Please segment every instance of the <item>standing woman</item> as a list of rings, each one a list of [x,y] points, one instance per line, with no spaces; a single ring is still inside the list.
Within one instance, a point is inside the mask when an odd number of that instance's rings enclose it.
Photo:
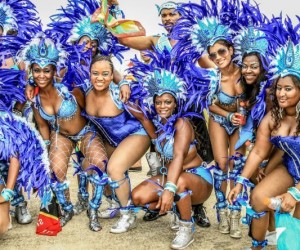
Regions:
[[[264,202],[264,198],[278,196],[282,199],[281,210],[287,212],[291,212],[295,207],[294,217],[300,219],[300,212],[298,204],[300,192],[300,180],[299,169],[300,163],[298,155],[300,148],[300,125],[299,121],[300,115],[300,65],[299,56],[300,49],[299,39],[293,43],[291,40],[283,47],[278,52],[277,56],[271,64],[270,72],[274,74],[273,78],[277,78],[272,87],[272,92],[274,95],[273,105],[270,112],[264,118],[258,130],[256,142],[253,149],[248,157],[245,167],[241,174],[237,179],[237,184],[228,195],[228,199],[230,203],[234,202],[243,189],[249,183],[249,179],[259,165],[268,155],[274,145],[278,148],[284,151],[283,163],[265,177],[253,190],[251,196],[250,203],[253,209],[251,214],[249,214],[250,234],[252,238],[252,249],[263,249],[267,244],[265,237],[268,225],[269,209]]]
[[[113,72],[114,68],[110,57],[97,55],[91,62],[90,74],[90,82],[86,81],[85,95],[86,106],[85,115],[89,120],[95,124],[105,139],[105,146],[109,155],[109,159],[107,167],[107,171],[110,179],[109,183],[113,193],[114,199],[118,200],[120,207],[120,211],[121,217],[113,226],[110,231],[112,233],[122,233],[128,231],[136,226],[136,216],[132,209],[130,180],[127,172],[130,167],[145,154],[150,144],[150,139],[140,122],[133,117],[127,110],[127,105],[120,100],[120,92],[119,88],[124,82],[118,86],[113,83]]]
[[[69,64],[68,66],[72,70],[68,70],[64,76],[63,81],[73,85],[80,87],[82,83],[82,75],[86,75],[87,79],[89,76],[89,66],[93,57],[98,54],[116,57],[120,62],[123,57],[121,53],[128,49],[118,43],[118,41],[101,23],[91,23],[91,16],[96,9],[100,7],[99,1],[95,0],[69,0],[67,5],[57,10],[57,13],[51,16],[51,21],[48,25],[50,28],[46,31],[50,34],[55,37],[59,35],[61,37],[60,41],[64,46],[69,48],[68,50],[69,54],[80,54],[82,59],[76,63]],[[76,155],[78,159],[74,164],[75,166],[78,178],[78,191],[77,195],[78,199],[74,207],[75,214],[79,214],[88,208],[89,198],[87,174],[81,167],[82,163],[80,159],[83,159],[81,152],[76,147]],[[99,216],[102,217],[109,218],[111,214],[111,210],[99,211]],[[121,80],[121,76],[119,72],[114,70],[114,81],[117,85]],[[106,198],[111,207],[117,205],[111,198]],[[129,87],[126,93],[121,91],[122,97],[131,95]]]
[[[70,157],[75,146],[77,145],[85,157],[84,165],[85,169],[89,166],[99,171],[105,171],[106,152],[101,139],[95,131],[93,126],[81,115],[81,108],[84,102],[78,95],[80,91],[76,88],[72,93],[68,91],[67,87],[60,83],[56,83],[54,80],[55,71],[59,72],[64,65],[67,59],[67,55],[58,44],[57,47],[53,41],[42,34],[38,34],[35,38],[20,51],[19,56],[20,60],[24,61],[32,72],[32,80],[37,86],[39,91],[35,99],[33,110],[36,121],[41,135],[49,149],[50,165],[53,172],[53,182],[52,187],[56,195],[63,212],[63,214],[60,220],[62,227],[72,218],[74,213],[72,204],[69,195],[69,183],[66,179],[66,176]],[[100,231],[101,227],[98,221],[97,211],[101,203],[101,198],[103,186],[101,176],[90,172],[88,179],[94,187],[94,193],[92,198],[89,203],[88,215],[89,219],[89,226],[92,231]]]

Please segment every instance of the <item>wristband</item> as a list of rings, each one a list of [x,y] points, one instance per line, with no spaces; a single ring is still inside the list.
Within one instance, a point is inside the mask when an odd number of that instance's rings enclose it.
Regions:
[[[300,193],[299,189],[298,189],[295,187],[292,187],[288,188],[288,189],[287,193],[291,194],[293,197],[297,202],[300,201]]]
[[[51,141],[49,140],[44,140],[45,145],[48,146],[50,145]]]
[[[124,85],[128,85],[130,88],[130,82],[125,80],[121,80],[118,85],[119,87],[119,88]]]
[[[237,175],[235,182],[238,183],[242,184],[244,186],[254,187],[254,184],[250,182],[248,178],[242,177],[244,176],[239,175],[238,177]]]
[[[1,193],[1,195],[4,199],[6,201],[12,201],[14,197],[14,191],[10,189],[4,188]]]
[[[227,121],[230,122],[231,122],[231,120],[234,114],[233,112],[229,112],[226,117]]]
[[[167,190],[171,192],[175,195],[177,190],[177,186],[173,183],[169,181],[167,181],[164,187],[164,190]]]

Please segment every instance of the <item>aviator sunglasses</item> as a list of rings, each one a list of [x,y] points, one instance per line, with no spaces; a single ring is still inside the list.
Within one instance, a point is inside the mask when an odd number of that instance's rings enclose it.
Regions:
[[[209,54],[209,58],[213,61],[217,58],[217,54],[218,55],[222,57],[226,56],[228,52],[228,49],[226,48],[221,48],[216,51],[218,52],[210,53]]]

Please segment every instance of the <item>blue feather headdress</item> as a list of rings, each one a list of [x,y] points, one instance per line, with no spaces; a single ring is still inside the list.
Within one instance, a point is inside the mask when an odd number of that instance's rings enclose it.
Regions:
[[[59,9],[59,13],[51,16],[50,18],[52,22],[47,26],[51,27],[45,32],[49,35],[57,37],[61,43],[65,46],[69,44],[75,44],[79,41],[81,37],[88,36],[92,40],[97,40],[98,44],[98,49],[101,54],[106,55],[114,55],[120,60],[124,57],[120,53],[129,49],[119,44],[118,40],[109,32],[105,28],[102,24],[98,23],[91,23],[91,16],[100,6],[99,1],[93,0],[75,0],[77,1],[68,0],[67,7]]]
[[[290,39],[287,44],[278,50],[278,52],[276,56],[272,62],[271,61],[269,73],[272,75],[272,79],[279,77],[284,77],[288,75],[292,75],[298,77],[300,80],[300,45],[299,43],[295,45]]]
[[[18,27],[15,15],[14,16],[13,11],[11,7],[4,2],[1,2],[0,5],[0,26],[3,30],[3,35],[6,35],[7,31],[12,30],[12,29],[17,30],[18,28]]]
[[[17,60],[25,62],[27,67],[35,63],[39,65],[39,66],[43,68],[48,65],[53,65],[57,67],[57,71],[59,72],[61,68],[65,67],[67,59],[67,54],[62,48],[60,44],[55,44],[53,40],[49,38],[43,33],[40,33],[34,38],[19,51],[17,55]]]

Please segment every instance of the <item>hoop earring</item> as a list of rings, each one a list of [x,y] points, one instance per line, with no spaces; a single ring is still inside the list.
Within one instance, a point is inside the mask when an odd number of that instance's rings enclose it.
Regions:
[[[279,118],[282,119],[283,119],[284,115],[285,117],[285,112],[283,108],[279,108]]]
[[[296,106],[296,117],[295,115],[296,119],[298,119],[300,111],[300,102],[299,100]]]

